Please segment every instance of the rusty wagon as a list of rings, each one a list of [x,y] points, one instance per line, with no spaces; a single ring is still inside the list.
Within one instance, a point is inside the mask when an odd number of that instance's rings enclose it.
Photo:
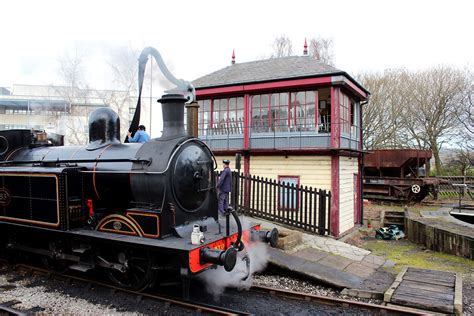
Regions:
[[[398,201],[405,202],[416,202],[422,200],[431,192],[436,199],[439,188],[440,180],[433,177],[428,177],[430,170],[430,160],[432,156],[431,150],[404,149],[382,149],[368,152],[364,156],[363,191],[365,199],[372,199]]]

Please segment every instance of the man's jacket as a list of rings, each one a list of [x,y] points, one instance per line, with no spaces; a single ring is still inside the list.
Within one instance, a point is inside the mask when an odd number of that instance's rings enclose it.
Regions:
[[[217,188],[218,188],[220,192],[227,192],[225,193],[231,192],[232,184],[232,176],[230,168],[226,167],[222,172],[220,176],[217,184]]]

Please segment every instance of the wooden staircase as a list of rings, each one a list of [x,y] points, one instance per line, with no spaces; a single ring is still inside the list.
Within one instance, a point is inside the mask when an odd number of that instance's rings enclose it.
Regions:
[[[396,225],[402,230],[404,229],[405,213],[404,211],[384,211],[382,223],[384,227],[387,227],[391,225]]]

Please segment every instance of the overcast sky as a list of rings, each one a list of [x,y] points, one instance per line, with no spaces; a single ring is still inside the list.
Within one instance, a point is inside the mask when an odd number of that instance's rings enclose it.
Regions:
[[[10,87],[14,84],[46,84],[57,83],[58,57],[80,46],[88,57],[89,81],[94,88],[110,88],[110,73],[105,65],[110,49],[117,46],[130,46],[138,50],[150,45],[158,49],[176,77],[191,80],[230,65],[233,48],[238,62],[251,61],[272,53],[271,44],[277,36],[284,34],[292,39],[295,54],[302,54],[304,39],[318,36],[333,39],[336,67],[351,74],[366,71],[381,71],[388,68],[403,67],[410,69],[425,68],[443,63],[473,69],[474,43],[474,1],[414,1],[389,0],[381,1],[322,1],[316,0],[304,1],[250,0],[226,1],[183,0],[165,1],[106,1],[102,0],[60,1],[35,1],[7,0],[0,3],[0,86]]]

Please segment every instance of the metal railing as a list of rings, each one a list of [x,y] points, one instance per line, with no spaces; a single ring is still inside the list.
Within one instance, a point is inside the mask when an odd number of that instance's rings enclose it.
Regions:
[[[317,127],[309,125],[279,126],[251,126],[247,127],[248,133],[248,145],[250,149],[290,149],[294,150],[303,149],[322,149],[330,147],[331,135],[329,122],[327,125],[319,124]],[[203,129],[199,129],[199,137],[209,145],[214,150],[237,150],[243,148],[244,144],[244,126],[241,124],[218,125],[211,128]],[[360,128],[356,126],[350,126],[349,130],[345,133],[341,131],[340,144],[340,148],[353,149],[359,149],[361,141],[360,138]]]
[[[465,184],[467,189],[474,191],[474,176],[441,176],[437,178],[445,181],[439,185],[439,190],[438,194],[440,197],[453,198],[459,198],[461,195],[464,196],[464,191],[460,190],[458,185]]]
[[[314,189],[311,187],[300,185],[296,185],[266,178],[255,176],[240,174],[233,172],[233,191],[231,194],[231,204],[244,214],[280,223],[307,231],[323,235],[330,235],[331,209],[331,195],[330,191]]]

